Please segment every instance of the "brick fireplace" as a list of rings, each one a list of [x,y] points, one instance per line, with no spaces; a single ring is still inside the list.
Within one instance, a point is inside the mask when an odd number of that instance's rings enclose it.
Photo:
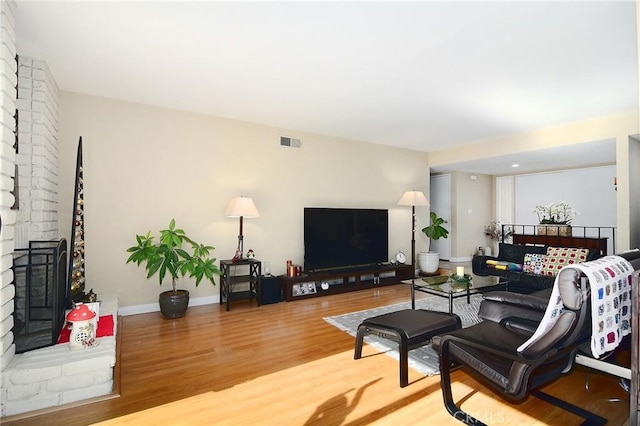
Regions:
[[[98,346],[85,350],[71,351],[68,344],[60,344],[15,355],[8,368],[3,371],[2,417],[12,416],[41,409],[53,407],[111,394],[114,387],[114,370],[116,359],[117,313],[118,305],[117,296],[105,295],[101,297],[100,315],[114,315],[114,335],[97,339],[99,342]]]
[[[4,417],[78,401],[112,393],[117,324],[117,296],[97,295],[100,302],[100,315],[112,314],[114,318],[114,335],[100,338],[99,345],[90,349],[72,352],[67,344],[54,345],[17,354],[14,336],[18,322],[25,322],[25,312],[16,312],[16,302],[27,297],[23,289],[16,291],[16,282],[24,277],[19,269],[14,273],[14,258],[33,241],[58,241],[68,236],[61,236],[58,226],[58,87],[45,62],[33,58],[19,57],[16,63],[15,17],[16,1],[0,1],[0,107],[3,119],[0,125],[0,160],[3,166],[0,175],[0,363],[1,370],[0,393],[0,415]],[[41,302],[50,298],[45,291],[29,295]],[[48,273],[37,272],[43,278]],[[66,277],[62,281],[66,291]]]

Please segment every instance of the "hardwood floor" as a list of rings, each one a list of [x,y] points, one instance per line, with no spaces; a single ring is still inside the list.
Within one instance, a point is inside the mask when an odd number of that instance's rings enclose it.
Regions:
[[[162,319],[158,313],[121,317],[120,397],[38,416],[2,423],[8,425],[82,425],[100,422],[106,425],[133,424],[272,424],[276,425],[461,424],[448,414],[443,406],[438,376],[424,378],[410,368],[408,388],[398,387],[398,362],[365,345],[362,360],[353,360],[354,338],[323,321],[325,317],[409,300],[409,291],[406,286],[399,285],[370,290],[258,307],[247,302],[235,303],[228,313],[219,305],[192,307],[185,318],[174,320]],[[532,397],[519,404],[509,404],[460,370],[453,375],[455,399],[464,401],[462,407],[490,424],[551,425],[579,425],[581,419]],[[589,375],[591,392],[585,390],[586,370],[578,368],[574,372],[549,386],[546,390],[609,419],[609,425],[621,425],[627,420],[629,410],[628,395],[619,387],[617,378],[593,372]],[[607,402],[605,398],[620,398],[624,402]]]

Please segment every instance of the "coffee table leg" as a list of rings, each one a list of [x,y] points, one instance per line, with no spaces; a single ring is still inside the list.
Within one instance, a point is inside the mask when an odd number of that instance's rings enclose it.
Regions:
[[[415,309],[415,289],[413,281],[412,280],[411,287],[411,307],[414,311]]]
[[[449,313],[453,313],[453,293],[449,293]]]

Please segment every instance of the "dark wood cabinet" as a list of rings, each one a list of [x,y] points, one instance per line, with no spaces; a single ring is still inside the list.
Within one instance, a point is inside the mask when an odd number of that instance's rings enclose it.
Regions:
[[[599,257],[607,255],[607,242],[608,238],[601,238],[579,237],[571,236],[549,235],[515,234],[512,235],[514,245],[515,244],[533,244],[557,247],[565,247],[586,248],[596,250],[598,251]]]
[[[354,271],[335,271],[321,272],[292,277],[280,276],[284,300],[289,301],[312,297],[316,297],[360,290],[399,283],[401,281],[413,277],[412,265],[386,265]]]

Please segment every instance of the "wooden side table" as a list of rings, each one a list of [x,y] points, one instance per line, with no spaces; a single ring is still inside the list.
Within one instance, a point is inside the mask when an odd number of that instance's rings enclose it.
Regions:
[[[242,300],[251,300],[256,299],[259,307],[262,295],[261,278],[261,261],[254,259],[243,259],[238,261],[228,260],[220,260],[220,267],[222,274],[220,280],[220,304],[226,303],[226,311],[229,311],[231,301]],[[242,271],[238,275],[237,267],[243,269],[248,268],[248,271]]]

